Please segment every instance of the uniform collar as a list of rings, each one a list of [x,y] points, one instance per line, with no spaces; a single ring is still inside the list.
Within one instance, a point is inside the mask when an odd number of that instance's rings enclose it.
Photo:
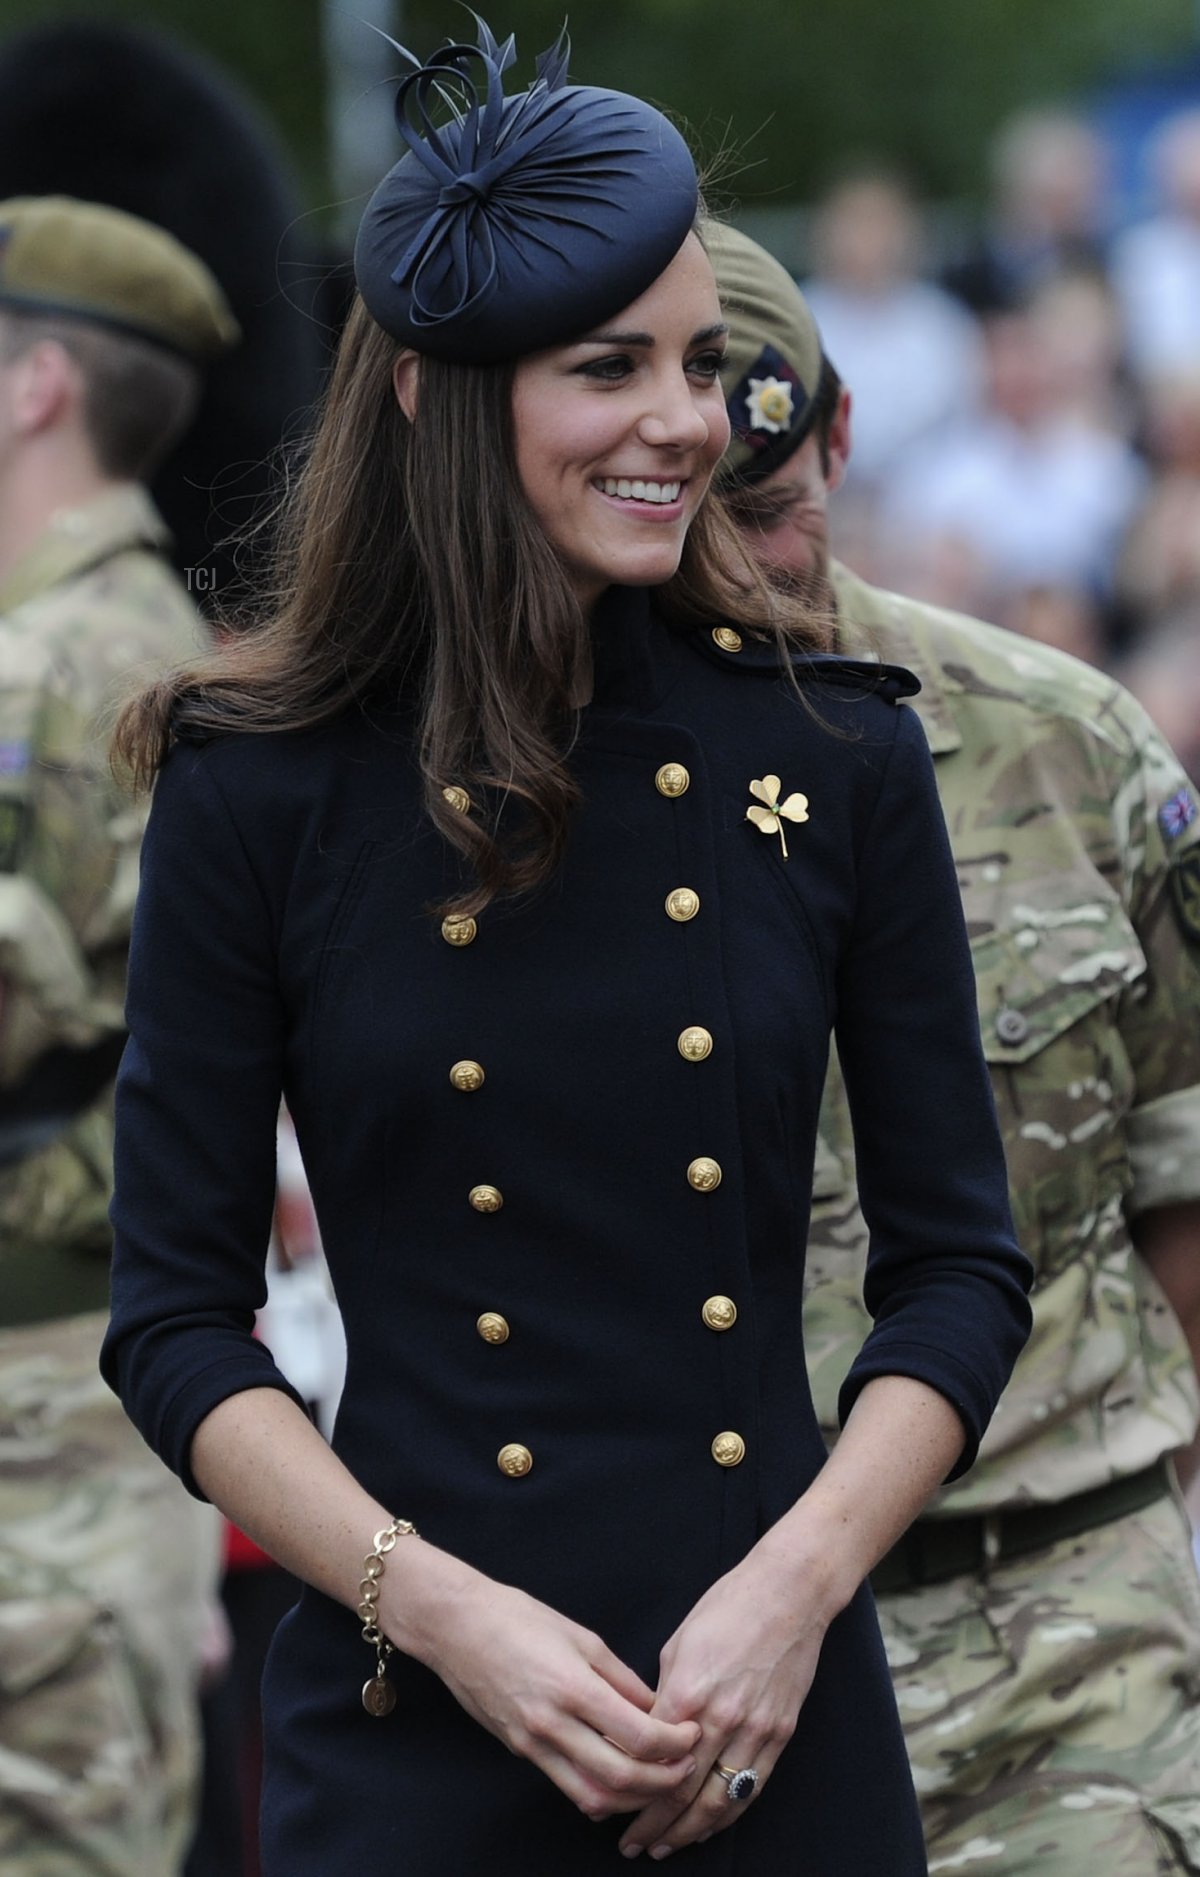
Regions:
[[[929,634],[922,630],[919,607],[901,597],[869,585],[835,559],[829,566],[838,619],[838,648],[855,656],[881,658],[907,666],[920,680],[921,692],[909,705],[920,716],[933,755],[947,754],[962,747],[962,738],[951,704],[951,697],[962,693],[962,686],[940,662]],[[886,643],[879,643],[880,634],[886,634]]]
[[[129,548],[144,547],[166,553],[170,543],[170,534],[146,492],[139,485],[121,484],[86,504],[58,509],[42,532],[0,583],[0,614],[6,614],[30,599]]]

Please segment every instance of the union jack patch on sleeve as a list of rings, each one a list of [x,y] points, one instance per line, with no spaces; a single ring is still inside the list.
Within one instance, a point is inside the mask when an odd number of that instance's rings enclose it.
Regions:
[[[1185,786],[1159,808],[1158,817],[1164,836],[1169,840],[1175,839],[1189,827],[1197,815],[1197,804],[1190,790]]]

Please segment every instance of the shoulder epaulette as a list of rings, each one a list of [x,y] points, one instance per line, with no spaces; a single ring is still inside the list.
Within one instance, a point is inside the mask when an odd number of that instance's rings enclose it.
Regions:
[[[921,689],[920,679],[906,666],[833,654],[814,654],[794,653],[791,658],[798,675],[809,675],[821,682],[839,682],[845,680],[861,685],[870,694],[879,696],[889,703],[897,703],[903,698],[917,695]]]
[[[920,693],[920,680],[905,666],[829,653],[818,653],[799,648],[789,654],[796,677],[831,684],[841,683],[861,687],[863,693],[878,696],[891,704]],[[744,634],[729,625],[700,630],[694,639],[698,649],[728,669],[771,675],[780,672],[780,656],[774,642]]]

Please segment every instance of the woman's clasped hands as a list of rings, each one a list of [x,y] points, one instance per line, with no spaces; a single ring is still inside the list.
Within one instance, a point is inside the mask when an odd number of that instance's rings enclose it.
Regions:
[[[735,1822],[754,1799],[735,1799],[717,1769],[756,1771],[758,1796],[792,1733],[815,1671],[829,1613],[817,1613],[815,1597],[798,1597],[794,1572],[759,1546],[700,1599],[662,1650],[659,1687],[653,1691],[594,1634],[525,1593],[457,1564],[450,1587],[443,1577],[438,1610],[399,1643],[436,1671],[466,1711],[517,1754],[536,1764],[589,1819],[636,1813],[619,1844],[623,1856],[662,1858]]]

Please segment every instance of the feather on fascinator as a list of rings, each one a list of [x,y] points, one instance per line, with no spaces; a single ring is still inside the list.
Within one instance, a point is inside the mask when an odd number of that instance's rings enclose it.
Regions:
[[[505,97],[502,77],[516,59],[513,35],[501,45],[477,14],[477,45],[446,44],[424,65],[402,46],[395,49],[416,68],[401,80],[395,103],[396,121],[407,151],[374,191],[359,227],[354,262],[357,285],[370,314],[392,337],[422,353],[457,363],[493,364],[564,342],[599,324],[640,296],[672,260],[695,221],[698,188],[693,158],[679,133],[657,109],[624,93],[569,84],[567,35],[537,58],[535,80],[527,90]]]

